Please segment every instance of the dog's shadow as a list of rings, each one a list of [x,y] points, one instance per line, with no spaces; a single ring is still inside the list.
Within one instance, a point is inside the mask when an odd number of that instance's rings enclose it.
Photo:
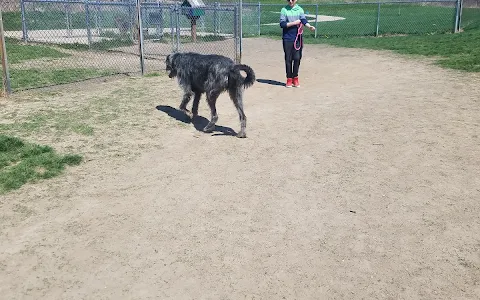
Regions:
[[[210,121],[206,118],[201,116],[197,116],[192,119],[182,111],[167,105],[157,105],[157,110],[167,113],[171,117],[179,121],[187,124],[192,123],[197,131],[204,132],[203,130]],[[221,126],[216,125],[214,130],[212,136],[236,136],[237,133],[231,128],[227,127]]]

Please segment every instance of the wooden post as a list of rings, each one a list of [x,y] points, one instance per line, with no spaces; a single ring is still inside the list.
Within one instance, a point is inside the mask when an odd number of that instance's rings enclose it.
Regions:
[[[3,94],[6,98],[11,92],[10,81],[8,68],[7,57],[5,42],[5,39],[3,25],[2,11],[0,7],[0,49],[2,68],[3,90]]]

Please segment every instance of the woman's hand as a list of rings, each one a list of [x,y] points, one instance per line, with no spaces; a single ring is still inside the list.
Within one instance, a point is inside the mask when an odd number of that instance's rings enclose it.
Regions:
[[[309,24],[306,25],[308,29],[309,28],[311,31],[315,31],[316,28],[313,26]]]

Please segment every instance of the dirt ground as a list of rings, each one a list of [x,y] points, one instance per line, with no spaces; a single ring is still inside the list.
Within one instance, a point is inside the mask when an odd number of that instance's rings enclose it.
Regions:
[[[219,127],[212,135],[198,130],[210,115],[203,99],[197,123],[188,123],[177,110],[181,94],[176,82],[165,77],[124,78],[72,86],[55,91],[34,91],[19,93],[1,103],[3,123],[30,119],[32,114],[42,113],[50,116],[42,131],[18,133],[28,140],[53,146],[57,151],[83,154],[85,163],[67,169],[63,176],[29,185],[0,197],[0,294],[2,299],[480,299],[480,76],[442,69],[425,60],[376,51],[307,45],[301,67],[301,89],[287,89],[278,83],[284,81],[283,57],[280,41],[245,39],[243,61],[255,69],[258,82],[244,93],[247,118],[247,140],[229,135],[240,128],[236,111],[225,93],[219,100]],[[78,134],[68,126],[73,123],[92,127],[93,135]],[[66,127],[56,126],[66,119]]]

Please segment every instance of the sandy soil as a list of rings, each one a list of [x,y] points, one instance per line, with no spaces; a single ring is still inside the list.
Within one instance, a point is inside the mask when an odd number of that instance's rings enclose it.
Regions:
[[[62,177],[29,185],[0,197],[0,293],[2,299],[480,299],[480,122],[480,76],[441,69],[423,60],[407,58],[385,52],[307,45],[301,67],[301,89],[284,89],[283,56],[280,41],[245,39],[243,62],[253,67],[259,81],[245,93],[248,139],[238,139],[228,134],[239,129],[238,117],[226,94],[219,99],[219,127],[212,135],[198,131],[205,119],[191,125],[176,111],[181,95],[176,82],[164,77],[127,78],[72,86],[55,92],[35,91],[20,93],[1,103],[3,120],[27,119],[28,115],[48,110],[68,112],[71,118],[80,117],[96,130],[90,137],[51,128],[21,135],[29,140],[49,144],[60,151],[84,154],[85,163],[68,169]],[[200,115],[209,118],[207,107],[202,100]]]

